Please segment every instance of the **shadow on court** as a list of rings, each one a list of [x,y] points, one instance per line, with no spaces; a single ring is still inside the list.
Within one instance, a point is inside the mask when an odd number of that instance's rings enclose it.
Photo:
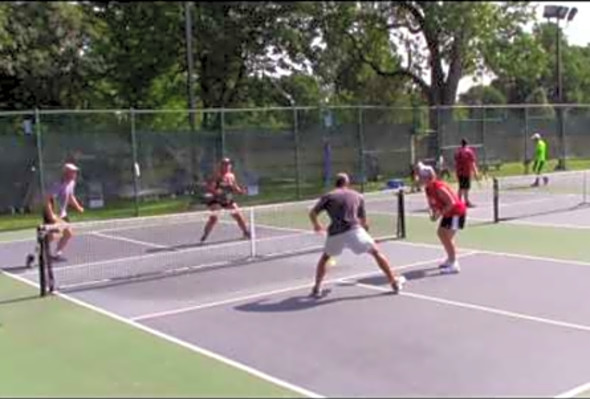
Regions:
[[[446,275],[441,273],[438,267],[432,267],[430,268],[420,269],[403,272],[402,275],[409,281],[414,281],[429,278],[449,277]],[[358,283],[367,285],[380,286],[390,286],[385,276],[381,275],[377,275],[363,278],[357,280]]]
[[[360,295],[355,295],[336,298],[328,298],[332,290],[329,290],[326,296],[319,299],[313,298],[308,294],[289,297],[277,302],[268,302],[268,299],[263,299],[237,306],[233,309],[244,312],[257,312],[261,313],[288,312],[302,311],[310,309],[342,302],[355,301],[393,295],[392,292],[375,293]]]

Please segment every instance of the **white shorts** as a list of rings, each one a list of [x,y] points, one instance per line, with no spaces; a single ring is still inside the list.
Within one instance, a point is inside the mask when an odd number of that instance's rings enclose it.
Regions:
[[[332,236],[328,236],[326,240],[324,251],[328,256],[336,256],[341,254],[346,247],[356,254],[361,254],[366,253],[373,249],[375,242],[365,229],[361,227],[358,228],[354,228],[344,233]]]

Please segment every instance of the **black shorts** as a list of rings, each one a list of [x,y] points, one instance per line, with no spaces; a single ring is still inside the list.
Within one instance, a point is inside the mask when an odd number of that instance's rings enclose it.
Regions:
[[[471,187],[471,178],[467,176],[458,176],[459,189],[465,190],[469,190]]]
[[[224,209],[232,209],[235,203],[235,201],[234,200],[224,201],[217,199],[214,198],[207,201],[206,200],[206,205],[207,207],[211,207],[217,205]]]
[[[440,227],[446,229],[455,231],[464,229],[466,218],[466,214],[461,216],[443,217],[440,223]]]
[[[46,212],[44,212],[43,215],[43,223],[47,225],[49,224],[53,224],[53,223]],[[63,218],[60,218],[64,221],[69,223],[70,221],[69,217],[67,216]]]

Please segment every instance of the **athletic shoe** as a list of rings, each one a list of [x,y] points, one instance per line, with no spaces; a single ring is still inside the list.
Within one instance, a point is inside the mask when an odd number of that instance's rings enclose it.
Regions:
[[[456,274],[460,272],[460,266],[458,262],[459,261],[456,261],[452,263],[445,263],[439,266],[439,267],[441,274]]]
[[[35,261],[35,258],[33,254],[28,254],[26,260],[26,267],[31,269]]]
[[[61,262],[66,261],[66,259],[61,252],[59,252],[51,256],[51,259],[55,262]]]
[[[467,208],[474,208],[476,207],[473,203],[469,202],[466,203]]]
[[[243,233],[243,238],[244,240],[248,240],[251,239],[251,232],[249,231]]]
[[[403,290],[403,287],[407,280],[404,275],[402,275],[394,277],[395,282],[396,283],[392,284],[392,289],[394,293],[394,294],[398,294],[399,292]]]
[[[310,297],[314,299],[319,299],[327,295],[330,291],[329,289],[321,289],[314,287],[311,292],[309,296]]]
[[[544,178],[543,176],[543,181],[544,185],[547,185],[549,181],[549,178],[545,176]]]

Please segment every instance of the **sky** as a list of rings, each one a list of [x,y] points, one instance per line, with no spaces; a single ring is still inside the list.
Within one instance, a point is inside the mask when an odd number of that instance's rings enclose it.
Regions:
[[[563,19],[560,23],[569,43],[578,46],[587,46],[590,42],[590,26],[588,26],[588,20],[590,17],[590,1],[573,2],[569,1],[548,1],[544,2],[531,2],[537,9],[538,22],[547,22],[542,16],[544,5],[561,5],[569,7],[576,7],[578,12],[574,19],[566,25]],[[468,90],[474,83],[472,77],[464,77],[460,82],[458,92],[460,94]],[[488,84],[492,81],[492,76],[484,76],[483,84]],[[533,24],[527,28],[532,29]]]

